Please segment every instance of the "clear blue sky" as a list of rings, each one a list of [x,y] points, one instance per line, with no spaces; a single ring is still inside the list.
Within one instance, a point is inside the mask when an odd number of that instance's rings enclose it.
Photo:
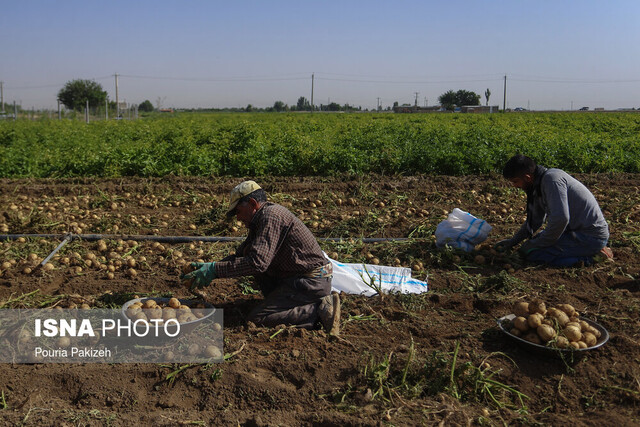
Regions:
[[[311,97],[311,74],[315,72],[314,103],[336,102],[375,108],[379,98],[382,105],[413,103],[417,91],[419,105],[437,103],[437,97],[447,90],[467,89],[482,95],[488,87],[491,91],[491,104],[503,106],[503,75],[507,75],[507,106],[547,109],[640,107],[640,0],[603,0],[416,1],[277,1],[184,1],[0,0],[0,81],[4,81],[4,101],[21,103],[24,108],[55,108],[57,92],[69,79],[95,79],[115,100],[115,73],[119,73],[119,98],[130,103],[161,100],[164,107],[270,106],[277,100],[294,105],[299,96]]]

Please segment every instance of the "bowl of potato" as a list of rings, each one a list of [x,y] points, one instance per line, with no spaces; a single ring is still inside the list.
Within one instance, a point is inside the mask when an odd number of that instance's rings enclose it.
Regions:
[[[126,302],[122,307],[122,315],[133,322],[140,321],[147,324],[153,328],[163,328],[170,331],[177,329],[176,322],[180,325],[180,331],[189,332],[206,320],[211,320],[216,309],[210,304],[205,302],[173,298],[163,298],[149,297],[147,298],[137,298]]]
[[[514,305],[512,313],[497,320],[498,326],[507,336],[526,347],[544,353],[552,355],[562,355],[569,354],[581,356],[586,352],[603,346],[609,339],[609,335],[606,329],[595,321],[581,317],[575,308],[569,304],[559,304],[554,307],[547,308],[546,303],[538,298],[529,302],[519,302]]]

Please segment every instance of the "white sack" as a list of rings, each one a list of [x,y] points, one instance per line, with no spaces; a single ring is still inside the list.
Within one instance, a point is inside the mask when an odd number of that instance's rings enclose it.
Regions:
[[[375,281],[375,285],[382,284],[382,289],[384,293],[394,292],[403,293],[421,293],[429,291],[427,282],[418,280],[411,277],[411,270],[408,268],[366,264],[344,263],[326,257],[331,261],[333,268],[332,290],[352,294],[362,294],[370,297],[376,293],[371,287],[366,284],[370,282],[369,274]]]
[[[472,251],[474,247],[485,240],[492,228],[487,222],[457,208],[453,208],[455,209],[449,214],[447,219],[441,222],[437,227],[435,233],[437,247],[444,247],[445,245],[464,250],[468,252]]]

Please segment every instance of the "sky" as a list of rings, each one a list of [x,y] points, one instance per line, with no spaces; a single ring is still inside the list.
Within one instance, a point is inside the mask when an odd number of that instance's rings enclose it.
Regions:
[[[0,77],[6,104],[19,103],[24,109],[56,108],[57,92],[71,79],[91,79],[101,84],[111,100],[116,100],[116,73],[119,101],[137,105],[145,100],[166,108],[270,107],[278,100],[293,106],[302,95],[317,105],[332,102],[370,108],[391,106],[394,102],[432,106],[446,90],[469,90],[479,94],[483,105],[487,88],[491,92],[489,105],[503,105],[506,74],[506,107],[535,109],[640,108],[640,2],[636,0],[562,0],[458,1],[352,0],[330,1],[156,0],[100,1],[0,0]]]

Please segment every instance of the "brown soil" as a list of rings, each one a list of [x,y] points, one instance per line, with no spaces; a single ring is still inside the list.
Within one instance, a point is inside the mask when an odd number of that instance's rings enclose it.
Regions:
[[[498,177],[419,177],[258,178],[271,197],[299,214],[318,237],[413,237],[410,242],[365,244],[356,240],[337,243],[323,242],[321,247],[341,261],[360,262],[376,256],[382,264],[415,266],[414,276],[430,282],[430,292],[419,296],[387,295],[383,298],[343,295],[342,338],[328,338],[320,331],[256,328],[245,323],[245,315],[261,297],[251,292],[248,280],[219,280],[207,289],[208,301],[224,309],[225,354],[237,353],[220,365],[190,365],[170,384],[165,377],[180,365],[160,364],[62,364],[0,365],[0,413],[5,424],[48,425],[327,425],[506,424],[637,425],[640,421],[640,267],[637,260],[640,243],[640,175],[584,175],[578,177],[595,193],[610,224],[615,261],[582,268],[557,269],[524,264],[514,257],[499,257],[488,245],[471,254],[436,249],[431,235],[448,210],[459,207],[489,221],[494,227],[488,244],[512,234],[524,218],[524,197]],[[100,233],[243,236],[244,229],[222,219],[225,196],[239,180],[168,177],[163,179],[2,180],[0,193],[0,233]],[[0,273],[0,303],[5,307],[67,306],[84,301],[95,307],[116,306],[136,294],[157,293],[188,297],[188,292],[178,284],[178,267],[186,260],[216,260],[233,250],[234,243],[166,244],[159,248],[146,241],[127,248],[127,242],[106,241],[110,250],[137,259],[137,276],[131,277],[116,263],[113,280],[98,266],[89,266],[82,260],[89,251],[101,256],[96,242],[73,241],[52,261],[56,269],[24,274],[30,252],[42,259],[57,246],[57,239],[40,239],[0,243],[0,263],[13,260],[17,263]],[[537,297],[551,305],[568,302],[609,330],[611,340],[573,365],[529,352],[510,341],[496,329],[496,319],[511,312],[512,303]],[[514,395],[493,388],[496,400],[469,385],[474,373],[518,390],[527,396],[521,404]],[[451,388],[450,377],[454,351],[457,355],[456,388]],[[486,257],[483,265],[473,262],[477,253]],[[428,371],[443,359],[442,370]]]

